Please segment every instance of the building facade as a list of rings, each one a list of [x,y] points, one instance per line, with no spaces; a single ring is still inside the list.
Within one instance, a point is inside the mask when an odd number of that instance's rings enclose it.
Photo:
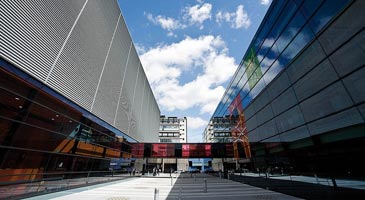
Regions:
[[[160,118],[159,139],[161,143],[187,143],[187,118],[185,117],[181,118],[173,117],[167,117],[163,115]]]
[[[110,159],[127,158],[131,156],[129,142],[158,142],[159,109],[116,0],[107,1],[95,0],[76,0],[6,1],[1,1],[0,28],[0,139],[0,175],[17,175],[17,177],[1,176],[1,181],[38,180],[42,173],[109,170]],[[31,174],[35,176],[22,176],[17,174]]]
[[[167,117],[161,114],[160,118],[159,137],[159,143],[187,143],[187,117],[180,118],[176,117]],[[146,162],[151,166],[156,166],[164,172],[168,172],[171,170],[176,171],[174,170],[179,170],[186,171],[188,166],[188,159],[180,158],[179,159],[175,158],[150,158]],[[165,151],[167,147],[163,146],[158,146],[158,148],[163,148],[155,150],[158,152]]]
[[[360,0],[332,0],[312,1],[290,0],[286,1],[274,0],[242,60],[233,78],[215,111],[205,132],[204,138],[208,141],[217,141],[219,130],[214,131],[214,123],[217,119],[228,121],[229,127],[221,126],[217,123],[226,133],[230,133],[230,140],[237,146],[241,146],[245,155],[247,168],[254,170],[280,169],[294,173],[320,174],[324,176],[340,177],[363,178],[365,165],[358,162],[364,154],[365,130],[364,120],[365,116],[365,70],[364,66],[365,46],[365,12],[365,2]]]
[[[232,124],[230,119],[226,117],[213,117],[209,122],[207,127],[205,129],[203,135],[203,141],[207,142],[208,143],[223,143],[232,142],[231,131]]]

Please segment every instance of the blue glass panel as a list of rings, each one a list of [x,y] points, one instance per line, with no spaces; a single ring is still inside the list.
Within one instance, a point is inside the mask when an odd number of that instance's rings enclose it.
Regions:
[[[289,1],[283,10],[281,14],[275,23],[276,23],[271,30],[270,34],[267,37],[264,41],[260,50],[258,54],[264,56],[271,47],[275,41],[278,36],[279,36],[281,32],[292,17],[297,9],[298,8],[294,2],[293,1]]]
[[[281,71],[284,67],[284,65],[278,60],[276,60],[270,68],[264,75],[264,76],[263,80],[264,79],[266,84],[269,84]]]
[[[277,40],[274,45],[272,49],[272,51],[277,51],[278,54],[280,54],[285,48],[292,39],[297,33],[304,24],[305,22],[305,20],[303,16],[300,12],[297,12],[283,32]]]
[[[256,39],[255,37],[255,42],[254,44],[256,52],[254,53],[257,53],[262,42],[270,30],[280,13],[284,6],[287,1],[282,0],[280,1],[276,1],[272,4],[276,4],[272,6],[273,9],[268,11],[270,12],[266,18],[266,20],[263,25],[262,29],[260,29],[258,35]]]
[[[266,85],[262,77],[256,84],[252,90],[250,91],[250,95],[253,100],[262,90],[262,89],[266,87]],[[256,69],[258,70],[261,68]]]
[[[245,66],[243,65],[241,65],[235,77],[234,78],[233,83],[232,81],[231,88],[233,85],[233,87],[237,86],[238,82],[240,82],[241,79],[243,74],[244,74],[245,70]]]
[[[273,27],[269,37],[267,38],[277,38],[280,34],[281,32],[287,24],[289,22],[296,11],[298,7],[297,6],[293,1],[290,1],[287,5],[283,11],[281,15],[277,21],[274,27]]]
[[[308,23],[297,35],[295,38],[284,51],[280,58],[281,63],[285,65],[286,66],[288,62],[296,56],[314,37],[314,35],[313,33],[309,27]]]
[[[321,0],[305,0],[303,4],[300,8],[300,9],[302,13],[305,17],[307,19],[309,19],[312,14],[313,14],[323,1]]]
[[[251,101],[253,99],[249,96],[251,95],[248,95],[248,91],[247,90],[243,90],[245,91],[241,93],[244,93],[241,95],[246,95],[241,97],[244,97],[242,101],[242,105],[243,109],[245,109]]]
[[[317,12],[309,22],[314,32],[317,34],[330,20],[346,6],[349,1],[350,0],[329,0],[325,1]]]

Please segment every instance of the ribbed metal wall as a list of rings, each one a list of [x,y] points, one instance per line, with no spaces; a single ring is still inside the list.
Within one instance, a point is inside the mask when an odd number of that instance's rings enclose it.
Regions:
[[[52,0],[30,1],[16,1],[6,0],[0,2],[0,56],[44,83],[58,92],[94,114],[137,140],[154,142],[158,142],[158,121],[160,112],[142,67],[116,0]]]
[[[42,81],[45,81],[51,67],[72,26],[85,2],[85,0],[77,0],[73,1],[63,0],[31,1],[9,1],[2,0],[0,3],[0,21],[1,25],[0,32],[0,56],[6,58],[20,68]]]

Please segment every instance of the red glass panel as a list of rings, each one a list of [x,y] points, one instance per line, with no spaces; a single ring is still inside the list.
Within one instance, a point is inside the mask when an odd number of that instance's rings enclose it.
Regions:
[[[233,157],[234,155],[234,151],[233,144],[232,143],[228,143],[224,145],[226,145],[226,157]]]
[[[144,144],[142,143],[133,143],[132,146],[131,153],[134,158],[143,158],[144,154]]]
[[[188,158],[189,156],[189,149],[190,145],[188,144],[183,144],[182,147],[182,157],[184,158]]]

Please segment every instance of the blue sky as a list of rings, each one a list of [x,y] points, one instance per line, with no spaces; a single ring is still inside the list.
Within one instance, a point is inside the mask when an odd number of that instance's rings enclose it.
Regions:
[[[203,0],[118,0],[126,23],[138,52],[143,66],[159,106],[162,114],[168,116],[188,117],[188,142],[202,142],[202,133],[222,96],[256,31],[269,7],[271,0],[217,0],[213,1]]]

